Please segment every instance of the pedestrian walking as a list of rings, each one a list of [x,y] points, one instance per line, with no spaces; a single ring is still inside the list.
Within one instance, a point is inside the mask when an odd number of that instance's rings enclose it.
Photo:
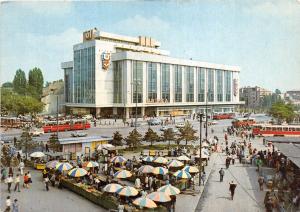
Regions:
[[[46,191],[49,191],[49,178],[47,176],[44,180],[44,181],[46,187]]]
[[[19,165],[20,175],[23,176],[24,172],[24,167],[25,165],[23,161],[21,161]]]
[[[12,206],[12,212],[19,212],[19,208],[18,201],[19,200],[15,199]]]
[[[232,180],[230,184],[229,182],[229,190],[231,193],[231,197],[233,201],[233,199],[235,190],[237,186],[237,184],[235,184]]]
[[[9,194],[11,191],[11,187],[13,180],[12,175],[10,174],[7,179],[8,189]]]
[[[259,176],[258,181],[260,190],[262,191],[263,190],[264,178],[261,176]]]
[[[223,169],[222,167],[219,171],[220,177],[220,182],[223,182],[223,178],[225,174],[224,170]]]
[[[29,188],[29,182],[27,173],[26,172],[23,178],[23,187],[25,188]]]
[[[14,191],[16,191],[18,188],[18,192],[20,192],[20,178],[19,174],[17,174],[14,181],[15,185]]]
[[[27,172],[28,179],[28,183],[32,183],[32,180],[30,171]]]
[[[203,185],[204,185],[206,178],[206,174],[203,170],[202,176],[201,174],[201,178]]]
[[[55,183],[56,175],[53,173],[51,176],[50,180],[51,182],[52,187],[55,187]]]
[[[11,208],[11,201],[10,196],[7,196],[5,203],[6,204],[6,208],[4,212],[10,212]]]

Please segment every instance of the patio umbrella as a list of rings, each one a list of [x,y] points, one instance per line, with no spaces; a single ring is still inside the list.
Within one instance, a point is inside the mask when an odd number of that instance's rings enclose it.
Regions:
[[[115,163],[122,163],[126,161],[127,159],[122,156],[116,156],[110,160],[112,161],[110,162]]]
[[[139,169],[140,172],[145,173],[152,173],[153,169],[153,166],[147,165],[143,165],[145,166],[141,166]]]
[[[155,159],[151,156],[147,156],[142,159],[142,160],[146,162],[151,162]]]
[[[152,200],[146,197],[142,197],[135,199],[133,202],[133,204],[139,206],[143,208],[145,207],[146,208],[155,208],[157,207],[156,203]]]
[[[72,177],[81,177],[86,175],[87,173],[87,171],[85,169],[81,168],[76,168],[72,169],[72,170],[68,172],[68,175]]]
[[[60,172],[69,170],[73,168],[73,167],[70,163],[66,162],[67,163],[59,163],[56,165],[56,169],[60,171]]]
[[[180,167],[185,165],[181,162],[177,160],[173,160],[169,162],[168,165],[170,167]]]
[[[52,160],[54,161],[50,161],[46,163],[46,167],[53,169],[57,167],[55,166],[60,162],[56,160]]]
[[[128,186],[126,186],[121,189],[117,191],[117,195],[118,194],[122,196],[135,196],[139,193],[138,192],[134,187]]]
[[[170,196],[166,194],[163,192],[153,192],[148,195],[146,197],[156,202],[166,202],[171,201],[171,200]]]
[[[103,189],[103,191],[111,193],[114,193],[118,191],[124,187],[118,184],[112,183],[111,184],[107,184]]]
[[[156,160],[155,158],[153,162],[162,164],[166,164],[168,161],[169,160],[163,157],[157,157]]]
[[[199,169],[197,167],[193,166],[186,166],[181,170],[191,173],[198,173],[199,171]]]
[[[41,158],[39,157],[43,157],[46,155],[42,152],[34,152],[30,154],[30,157]]]
[[[182,161],[190,161],[190,158],[184,155],[177,157],[177,160]]]
[[[104,148],[112,148],[115,146],[111,144],[100,144],[97,148],[97,150],[102,150]]]
[[[173,175],[177,178],[187,179],[191,178],[191,177],[190,173],[182,170],[178,170],[180,171],[175,172]]]
[[[170,184],[166,184],[168,185],[163,186],[156,191],[158,191],[163,192],[168,195],[176,195],[180,193],[180,190],[179,189],[175,187]]]
[[[100,165],[96,162],[92,161],[88,161],[83,163],[83,167],[89,167],[89,168],[93,167],[97,167]]]
[[[128,178],[132,176],[132,173],[129,171],[125,170],[121,170],[117,172],[114,174],[115,179],[116,178]]]
[[[161,167],[155,167],[154,169],[153,167],[152,173],[158,175],[164,175],[168,173],[168,169]]]

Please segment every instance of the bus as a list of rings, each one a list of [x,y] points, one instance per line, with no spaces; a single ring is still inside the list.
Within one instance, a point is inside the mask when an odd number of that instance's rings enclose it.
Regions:
[[[257,125],[253,126],[253,134],[259,136],[286,136],[291,137],[293,136],[300,137],[300,125],[275,125],[263,124],[259,124],[261,125]]]
[[[20,119],[21,118],[13,117],[2,117],[0,118],[1,120],[1,127],[10,128],[18,128],[22,127],[22,123]]]
[[[87,129],[91,127],[90,123],[86,120],[82,119],[79,119],[75,120],[68,120],[58,121],[58,125],[57,126],[57,121],[48,121],[44,123],[43,127],[42,127],[45,133],[55,132],[60,131],[65,131],[82,130]]]
[[[256,123],[254,118],[237,118],[233,120],[232,123],[233,126],[239,128],[237,127],[242,127],[251,126],[255,124]]]
[[[235,115],[234,113],[213,113],[212,119],[216,120],[227,119],[233,119]]]

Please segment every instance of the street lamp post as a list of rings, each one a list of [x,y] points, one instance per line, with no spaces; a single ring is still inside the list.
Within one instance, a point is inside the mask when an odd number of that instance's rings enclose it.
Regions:
[[[202,167],[202,123],[203,113],[200,113],[199,115],[200,123],[199,130],[199,134],[200,148],[199,146],[200,150],[199,155],[200,156],[199,161],[199,186],[201,185],[201,181]]]
[[[56,103],[57,111],[55,112],[57,112],[56,116],[57,124],[57,139],[58,137],[58,124],[59,126],[58,121],[58,105],[59,107],[58,100],[58,94],[56,95],[57,99],[56,97]]]
[[[206,128],[205,126],[206,129],[205,134],[205,138],[207,142],[208,130],[208,92],[206,92],[206,103],[205,112],[206,118],[205,122]]]
[[[135,97],[136,95],[136,103],[135,107],[136,105],[135,110],[135,131],[137,127],[137,110],[138,96],[138,91],[137,93],[138,86],[137,77],[137,73],[136,74],[136,80],[135,84],[136,88],[135,91],[136,89]],[[136,71],[137,72],[137,68]]]

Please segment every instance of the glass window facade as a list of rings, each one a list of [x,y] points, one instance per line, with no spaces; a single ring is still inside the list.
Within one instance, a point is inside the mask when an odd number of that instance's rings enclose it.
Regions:
[[[83,49],[74,51],[74,103],[87,103],[91,104],[95,103],[95,47],[90,47]]]
[[[63,71],[65,71],[64,77],[65,87],[65,101],[69,103],[72,103],[73,101],[73,68],[67,68]]]
[[[223,71],[221,70],[216,70],[216,75],[217,91],[217,100],[218,102],[222,102],[223,100]]]
[[[161,100],[162,98],[165,102],[166,101],[170,102],[170,65],[168,64],[161,64]]]
[[[122,103],[123,101],[123,82],[122,78],[123,76],[123,61],[118,61],[113,63],[113,70],[114,82],[113,80],[114,88],[114,94],[113,92],[114,98],[114,103]]]
[[[175,102],[182,102],[182,66],[175,65],[174,68],[174,75],[175,75],[174,80],[175,90],[174,88],[175,96]]]
[[[204,68],[199,68],[197,69],[198,77],[198,102],[204,102],[205,100],[205,73],[206,69]]]
[[[212,69],[207,69],[207,74],[208,86],[207,84],[208,92],[207,96],[208,98],[208,102],[213,102],[214,100],[214,70]]]
[[[186,74],[185,80],[186,78],[186,102],[194,102],[194,68],[192,67],[186,67],[185,76]]]
[[[225,71],[225,100],[228,102],[232,101],[231,100],[231,79],[232,73],[229,71]]]
[[[151,63],[147,63],[147,69],[148,81],[147,79],[148,85],[148,101],[156,101],[157,99],[157,63],[153,63],[149,62]]]
[[[139,61],[132,61],[132,103],[142,103],[143,99],[143,62]]]

